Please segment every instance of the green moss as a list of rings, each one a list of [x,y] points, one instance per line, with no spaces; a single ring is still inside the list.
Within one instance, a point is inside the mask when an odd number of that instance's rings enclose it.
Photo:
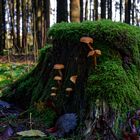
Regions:
[[[62,39],[71,42],[79,42],[79,41],[81,37],[86,35],[90,36],[94,38],[94,42],[100,42],[108,44],[108,49],[113,49],[119,51],[119,52],[131,55],[133,61],[138,64],[140,63],[140,56],[139,52],[140,48],[140,30],[138,27],[130,26],[130,25],[118,22],[113,22],[109,20],[100,20],[102,21],[97,21],[91,22],[93,21],[87,21],[80,23],[62,23],[56,24],[49,30],[48,35],[53,37],[52,38],[55,40],[60,40]]]
[[[125,112],[129,110],[135,109],[135,108],[140,106],[140,94],[139,90],[140,84],[138,84],[138,74],[135,67],[132,72],[132,70],[125,71],[123,67],[121,62],[114,60],[109,60],[107,61],[106,61],[97,66],[96,70],[91,71],[90,75],[89,76],[87,85],[86,89],[86,93],[88,97],[92,98],[94,102],[97,99],[105,100],[112,108],[121,112]]]

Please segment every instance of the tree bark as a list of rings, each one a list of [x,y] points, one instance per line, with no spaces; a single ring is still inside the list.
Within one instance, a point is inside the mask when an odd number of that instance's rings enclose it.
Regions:
[[[130,18],[131,4],[131,0],[125,0],[125,23],[130,24]]]
[[[5,47],[5,34],[6,30],[5,19],[5,1],[3,0],[0,2],[0,54],[3,54],[3,50]]]
[[[70,21],[73,22],[80,22],[80,0],[70,0]]]
[[[94,19],[97,20],[98,20],[98,0],[94,0]]]
[[[83,0],[80,0],[80,20],[82,23],[83,19]]]
[[[68,22],[68,15],[67,4],[67,0],[57,0],[57,23],[58,23],[63,21]]]
[[[101,19],[106,19],[106,0],[101,0]]]
[[[123,10],[122,0],[120,0],[120,22],[122,22],[122,8]]]
[[[20,44],[20,1],[18,0],[16,0],[16,29],[17,33],[16,36],[17,42],[16,46],[17,44],[16,50],[19,54],[20,50],[20,47],[21,49]]]

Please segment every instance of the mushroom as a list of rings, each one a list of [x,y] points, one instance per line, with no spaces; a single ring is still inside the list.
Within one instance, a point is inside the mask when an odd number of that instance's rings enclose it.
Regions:
[[[64,69],[64,65],[62,64],[55,64],[53,68],[53,69],[58,70],[60,76],[62,76],[62,74],[61,70]]]
[[[59,82],[62,81],[62,77],[60,76],[56,76],[55,75],[54,80],[58,82],[58,85],[62,84]]]
[[[93,51],[92,45],[91,47],[90,43],[93,43],[93,39],[90,37],[82,37],[81,39],[80,37],[80,42],[86,43],[91,51],[92,49]]]
[[[55,95],[56,97],[56,93],[51,93],[50,95],[54,97]]]
[[[66,88],[66,91],[69,97],[70,93],[74,90],[72,88]]]
[[[56,92],[57,88],[56,87],[52,87],[51,90],[55,92]]]
[[[98,65],[97,64],[96,57],[100,55],[101,55],[101,51],[99,50],[93,50],[89,52],[87,56],[88,57],[93,56],[94,58],[94,66]]]
[[[70,81],[75,84],[77,79],[77,75],[74,75],[70,77]]]

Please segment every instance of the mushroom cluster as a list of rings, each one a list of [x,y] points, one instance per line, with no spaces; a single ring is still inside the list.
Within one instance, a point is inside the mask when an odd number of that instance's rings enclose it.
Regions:
[[[51,96],[56,96],[57,87],[56,89],[56,87],[52,87],[51,90]]]
[[[62,64],[55,64],[53,68],[55,70],[59,72],[57,74],[53,79],[55,82],[56,80],[59,87],[61,86],[61,83],[63,75],[61,70],[64,69],[64,65]],[[51,90],[51,94],[50,95],[52,96],[56,96],[56,91],[59,89],[56,87],[52,87]]]
[[[93,39],[90,37],[81,37],[80,40],[80,42],[86,43],[88,46],[88,47],[90,50],[87,56],[88,57],[92,56],[94,59],[94,65],[96,68],[97,62],[96,57],[100,55],[101,55],[101,51],[99,50],[94,50],[92,46],[90,45],[93,44]]]

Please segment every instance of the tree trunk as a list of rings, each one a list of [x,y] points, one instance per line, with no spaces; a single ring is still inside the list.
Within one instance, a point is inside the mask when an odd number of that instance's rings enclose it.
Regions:
[[[101,0],[101,19],[106,19],[106,0]]]
[[[83,19],[83,0],[80,0],[80,20],[82,23]]]
[[[120,0],[120,22],[122,22],[122,8],[123,10],[122,0]]]
[[[16,50],[19,54],[20,50],[20,1],[18,0],[16,0],[16,41],[17,39],[16,43],[17,42],[16,46],[18,46],[16,48],[18,49]]]
[[[73,22],[80,22],[80,0],[70,0],[70,21]]]
[[[137,1],[133,0],[132,7],[132,25],[134,25],[135,21],[135,14],[136,2]]]
[[[86,0],[85,3],[85,20],[89,19],[88,18],[88,0]]]
[[[125,0],[125,23],[131,24],[130,23],[130,18],[131,4],[131,0]]]
[[[112,19],[112,0],[108,0],[107,3],[108,1],[108,19]]]
[[[26,20],[27,22],[26,15],[26,0],[22,0],[22,50],[26,51],[25,50],[27,45],[27,26],[26,28],[27,25]]]
[[[3,0],[0,2],[0,54],[3,54],[3,50],[5,47],[5,32],[6,28],[5,23],[5,1]]]
[[[57,21],[58,23],[63,21],[67,22],[68,20],[68,15],[67,4],[67,0],[57,0]]]
[[[98,20],[98,0],[94,0],[94,19],[97,20]]]
[[[47,32],[50,26],[50,0],[46,0],[48,1],[44,0],[44,43],[48,42],[47,41]]]

